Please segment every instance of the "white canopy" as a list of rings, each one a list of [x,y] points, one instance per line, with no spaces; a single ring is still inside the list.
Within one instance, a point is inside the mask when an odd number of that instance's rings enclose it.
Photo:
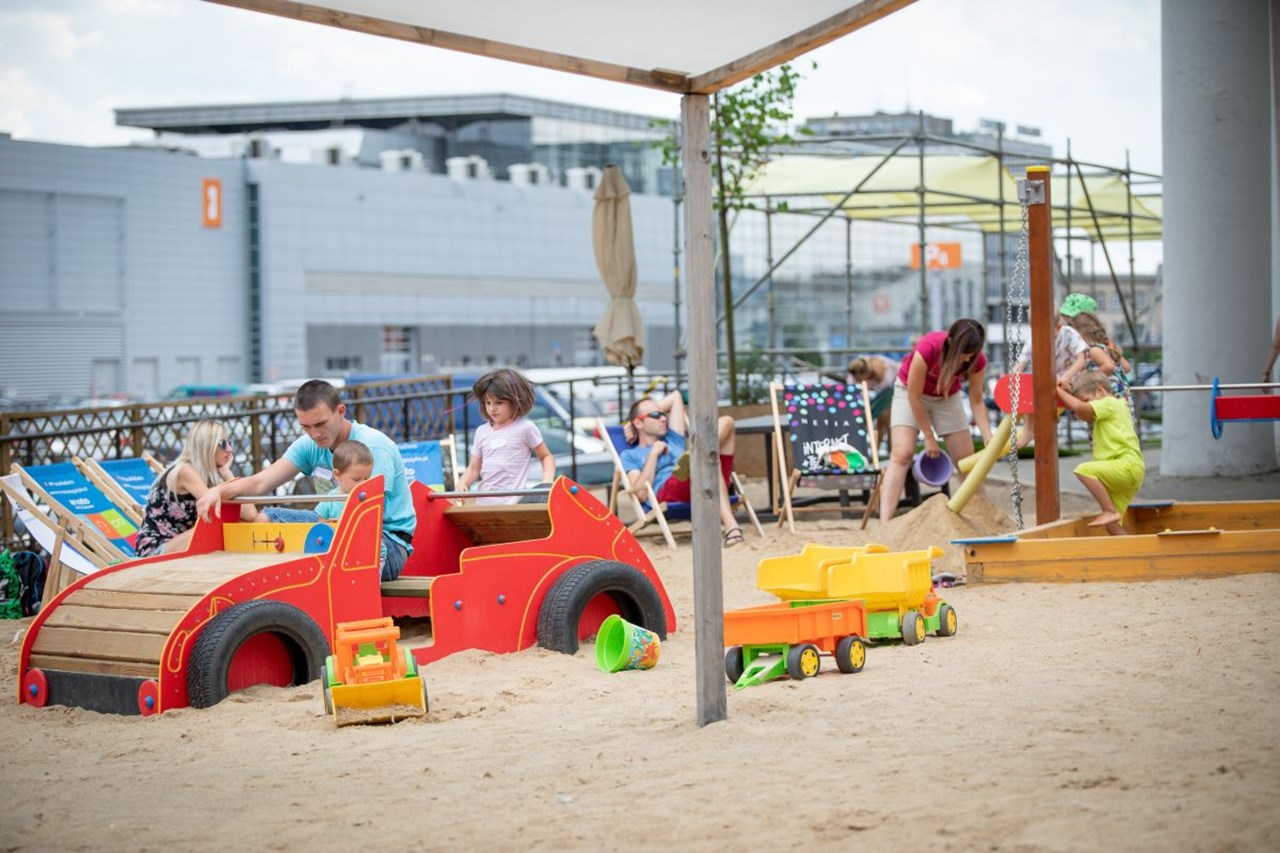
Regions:
[[[868,0],[852,4],[844,0],[811,0],[789,4],[768,0],[651,0],[642,4],[580,0],[537,2],[530,0],[320,0],[314,3],[285,0],[210,0],[222,4],[489,57],[680,93],[711,93],[816,48],[910,4],[914,0]]]

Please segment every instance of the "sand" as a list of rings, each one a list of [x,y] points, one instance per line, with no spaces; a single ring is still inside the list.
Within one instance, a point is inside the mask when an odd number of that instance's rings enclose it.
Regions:
[[[957,637],[869,648],[863,672],[844,676],[827,659],[819,677],[728,692],[728,720],[696,726],[692,553],[687,539],[675,553],[656,543],[646,546],[669,589],[679,622],[653,671],[599,673],[589,644],[573,657],[536,649],[504,656],[469,651],[426,666],[431,713],[392,725],[336,727],[323,713],[319,684],[245,690],[209,710],[179,709],[148,720],[67,709],[0,704],[0,849],[180,850],[247,849],[294,850],[728,850],[1273,850],[1280,847],[1280,642],[1268,604],[1280,598],[1280,574],[1136,584],[971,585],[943,591],[960,618]],[[724,551],[724,593],[729,609],[771,600],[753,586],[759,558],[797,552],[807,542],[925,547],[953,531],[933,501],[866,535],[837,519],[798,522],[796,535],[769,525],[767,537]],[[997,508],[979,504],[970,523],[984,534],[1008,520]],[[15,691],[18,645],[0,644],[0,677]],[[6,621],[4,641],[13,640],[25,623]]]

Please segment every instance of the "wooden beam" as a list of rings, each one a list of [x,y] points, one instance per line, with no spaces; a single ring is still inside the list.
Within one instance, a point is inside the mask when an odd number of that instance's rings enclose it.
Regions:
[[[683,94],[689,88],[689,78],[683,73],[656,69],[646,70],[507,43],[363,15],[329,9],[308,3],[285,0],[207,0],[214,3],[389,38],[496,59]]]
[[[723,673],[723,590],[719,503],[720,475],[718,462],[716,324],[712,224],[710,106],[706,94],[685,95],[681,102],[682,159],[684,183],[684,213],[689,323],[689,446],[691,465],[696,669],[698,726],[727,718],[726,680]]]
[[[1195,577],[1214,577],[1230,574],[1280,571],[1280,530],[1255,530],[1183,531],[1168,535],[1047,539],[1001,543],[964,545],[966,562],[971,580],[986,582],[1020,581],[1024,582],[1137,581]]]
[[[1035,418],[1034,439],[1036,448],[1034,462],[1037,523],[1043,524],[1061,518],[1060,505],[1057,439],[1057,414],[1056,377],[1054,360],[1055,310],[1053,295],[1053,239],[1051,217],[1050,170],[1049,166],[1029,166],[1025,175],[1029,192],[1037,182],[1041,195],[1027,202],[1028,252],[1028,271],[1031,307],[1030,325],[1031,329]]]
[[[702,94],[710,94],[739,82],[848,34],[911,4],[915,0],[864,0],[858,4],[770,45],[708,72],[690,77],[687,91]]]

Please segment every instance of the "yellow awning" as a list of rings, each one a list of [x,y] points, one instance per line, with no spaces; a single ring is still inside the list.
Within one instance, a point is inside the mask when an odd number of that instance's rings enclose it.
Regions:
[[[827,205],[841,204],[842,213],[850,219],[918,223],[923,215],[926,227],[976,227],[985,232],[1018,231],[1022,225],[1016,178],[991,155],[925,154],[923,164],[918,153],[892,155],[869,153],[848,156],[790,155],[779,157],[765,166],[746,189],[747,195],[780,198],[808,197],[825,200]],[[1125,239],[1148,240],[1161,238],[1160,195],[1135,195],[1120,174],[1051,174],[1052,217],[1055,228],[1079,232],[1093,239]]]

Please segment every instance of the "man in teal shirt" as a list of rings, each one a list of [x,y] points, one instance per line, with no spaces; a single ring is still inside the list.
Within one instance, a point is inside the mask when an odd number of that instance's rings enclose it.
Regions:
[[[211,508],[219,507],[222,500],[247,495],[269,494],[301,473],[312,478],[318,494],[326,494],[336,488],[333,472],[332,449],[344,440],[353,439],[366,445],[374,456],[373,476],[384,475],[385,495],[380,563],[382,580],[393,580],[399,576],[410,552],[416,520],[403,462],[396,444],[380,431],[345,418],[346,408],[333,385],[320,380],[310,380],[296,391],[294,405],[296,417],[305,434],[293,442],[282,457],[262,471],[248,477],[236,479],[209,489],[196,503],[197,511],[201,518],[208,520]],[[267,512],[275,521],[305,521],[320,520],[317,513],[274,509]]]

